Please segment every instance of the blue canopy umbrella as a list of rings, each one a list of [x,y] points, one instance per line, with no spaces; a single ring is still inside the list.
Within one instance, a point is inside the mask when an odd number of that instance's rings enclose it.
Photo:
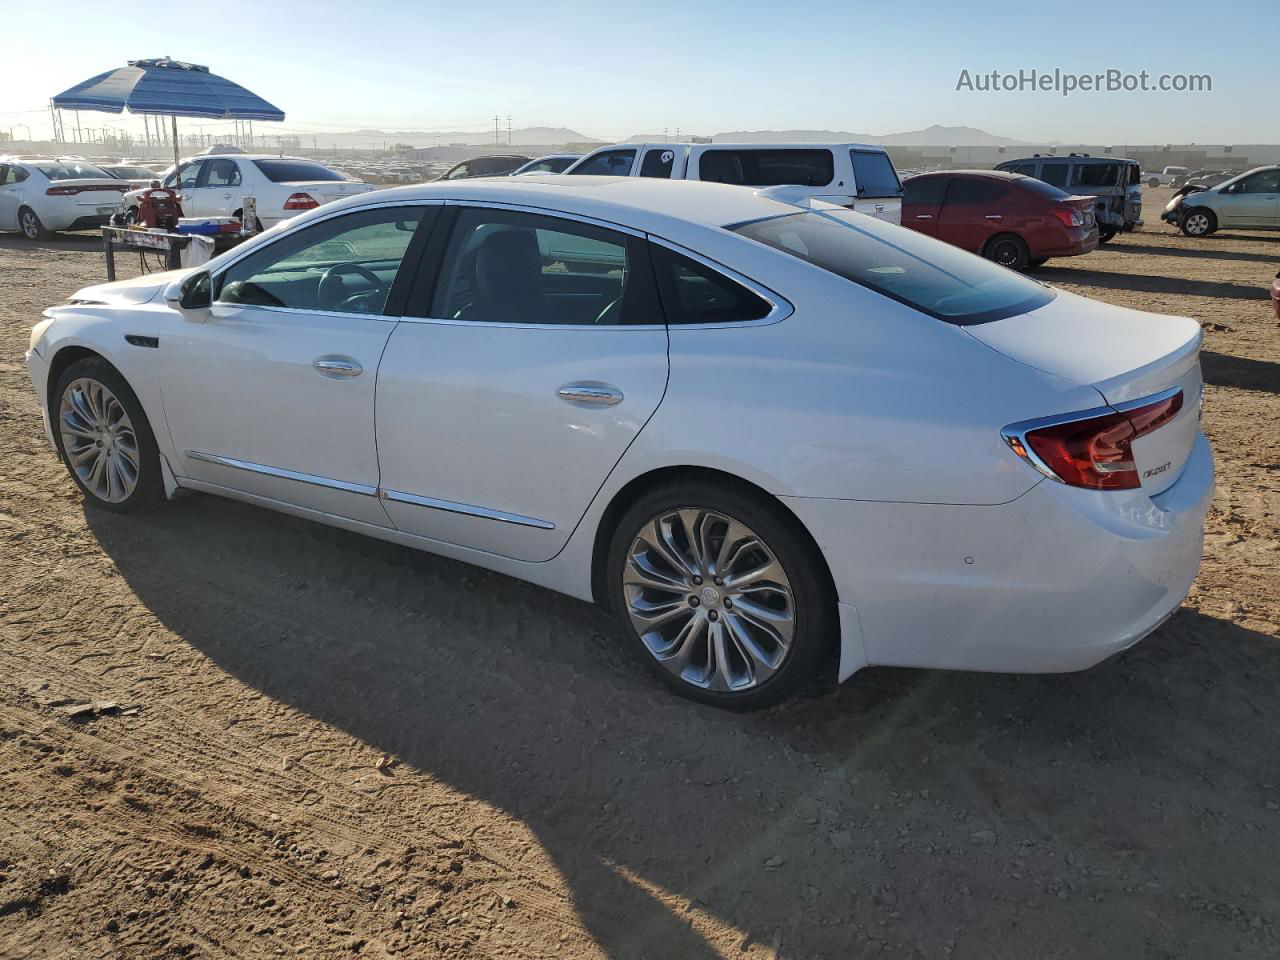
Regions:
[[[53,98],[54,106],[61,109],[91,110],[119,114],[126,109],[135,114],[171,116],[176,167],[179,161],[176,117],[180,116],[219,119],[252,119],[282,121],[285,115],[281,110],[241,86],[210,72],[207,67],[164,58],[129,61],[128,66],[105,72],[76,85]]]

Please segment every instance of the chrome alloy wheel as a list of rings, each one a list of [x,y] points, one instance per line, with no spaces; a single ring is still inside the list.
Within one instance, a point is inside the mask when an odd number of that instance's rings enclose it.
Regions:
[[[87,490],[103,501],[117,504],[129,498],[138,486],[140,457],[137,438],[131,420],[117,397],[102,382],[82,377],[69,383],[61,397],[58,416],[58,429],[68,463]]]
[[[741,692],[761,685],[779,669],[789,651],[795,630],[795,601],[789,579],[773,552],[757,534],[741,522],[712,510],[676,507],[651,519],[631,543],[622,577],[628,617],[649,653],[666,669],[691,685],[717,692]]]
[[[1208,232],[1209,226],[1209,220],[1207,215],[1203,213],[1193,213],[1185,218],[1184,225],[1187,233],[1193,236],[1200,236]]]
[[[20,225],[22,233],[30,240],[38,240],[40,235],[40,223],[34,212],[28,209],[24,209],[21,214],[20,219]]]

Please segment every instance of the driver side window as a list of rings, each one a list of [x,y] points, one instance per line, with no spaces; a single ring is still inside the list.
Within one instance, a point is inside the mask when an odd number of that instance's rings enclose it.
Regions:
[[[357,314],[382,314],[405,254],[428,207],[412,206],[371,209],[332,218],[289,234],[235,263],[217,279],[217,303],[238,304]]]

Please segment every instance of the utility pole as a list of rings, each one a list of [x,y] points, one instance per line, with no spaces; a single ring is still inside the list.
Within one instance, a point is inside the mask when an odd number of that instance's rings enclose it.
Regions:
[[[507,137],[508,135],[507,144],[510,146],[512,142],[512,119],[511,115],[507,115]]]
[[[493,118],[494,124],[494,144],[496,145],[500,144],[500,138],[499,127],[500,117],[496,114]]]

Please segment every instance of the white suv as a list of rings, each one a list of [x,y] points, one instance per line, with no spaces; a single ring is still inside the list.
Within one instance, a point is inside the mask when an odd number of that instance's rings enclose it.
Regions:
[[[173,168],[167,170],[161,182],[164,187],[177,189],[184,217],[241,216],[244,196],[255,197],[258,221],[264,229],[333,200],[375,190],[377,186],[354,180],[313,160],[269,155],[220,154],[190,158],[181,162],[176,183]],[[141,190],[126,193],[124,200],[126,220],[136,220]]]
[[[597,149],[567,169],[565,175],[635,176],[706,181],[756,187],[796,186],[795,199],[806,197],[830,202],[894,223],[901,223],[901,182],[885,150],[879,146],[849,143],[735,144],[722,143],[698,144],[647,143],[643,144],[618,144]]]
[[[29,241],[48,239],[54,231],[88,229],[105,225],[119,206],[122,193],[130,188],[130,184],[83,160],[45,156],[0,156],[0,231],[19,230]]]

